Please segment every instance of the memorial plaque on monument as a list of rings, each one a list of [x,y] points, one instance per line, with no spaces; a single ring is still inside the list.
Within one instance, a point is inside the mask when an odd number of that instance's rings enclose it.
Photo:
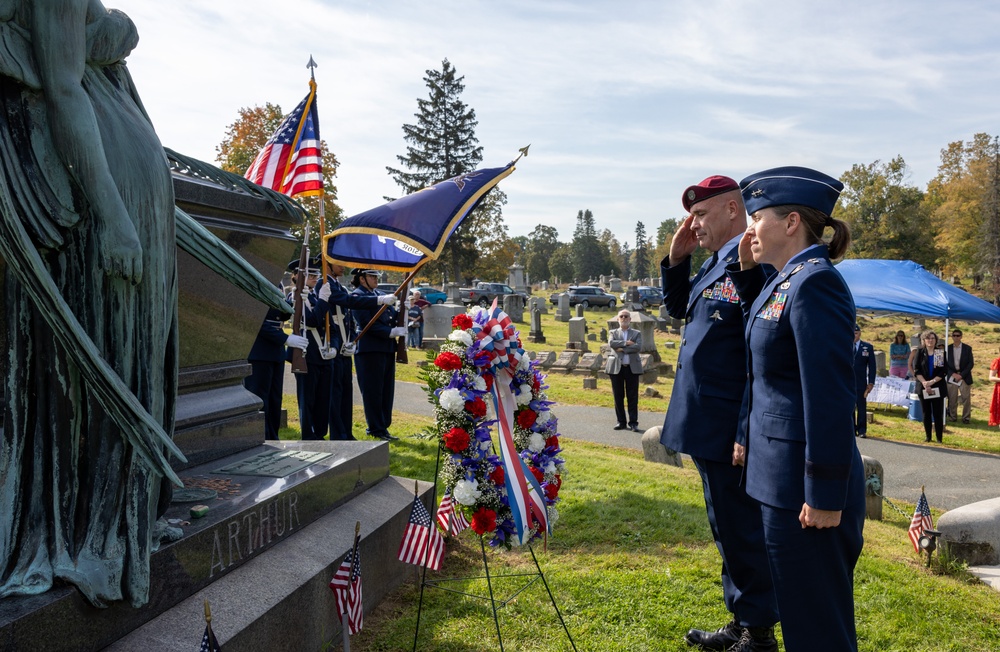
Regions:
[[[560,353],[555,361],[551,366],[551,371],[559,371],[568,373],[576,367],[580,355],[578,352],[570,351],[565,351]]]
[[[332,456],[331,452],[318,452],[295,450],[271,450],[243,459],[212,472],[216,474],[265,476],[282,478]]]

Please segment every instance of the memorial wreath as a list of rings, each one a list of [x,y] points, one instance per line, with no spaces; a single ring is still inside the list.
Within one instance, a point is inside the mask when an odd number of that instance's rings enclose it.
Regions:
[[[445,495],[442,503],[456,512],[444,522],[469,523],[472,530],[495,547],[511,548],[547,534],[558,517],[556,508],[564,470],[556,418],[546,395],[545,376],[534,361],[527,359],[511,319],[494,304],[490,309],[475,308],[452,319],[452,330],[426,374],[431,400],[435,404],[436,430],[443,460],[440,473]],[[462,528],[444,526],[455,534]]]

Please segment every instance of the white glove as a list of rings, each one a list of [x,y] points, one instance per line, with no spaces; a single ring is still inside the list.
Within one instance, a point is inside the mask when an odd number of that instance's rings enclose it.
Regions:
[[[312,291],[306,288],[300,295],[304,305],[310,305],[309,297]]]
[[[396,306],[398,300],[396,296],[392,294],[388,294],[384,295],[379,295],[377,298],[379,306],[380,305]]]
[[[318,294],[318,298],[323,301],[328,302],[332,292],[332,284],[328,283],[324,283],[320,289]]]
[[[402,337],[407,335],[407,328],[404,326],[399,326],[391,328],[390,336],[391,338]]]
[[[308,347],[308,339],[303,336],[295,334],[291,334],[287,336],[286,345],[293,348],[298,348],[305,352]]]

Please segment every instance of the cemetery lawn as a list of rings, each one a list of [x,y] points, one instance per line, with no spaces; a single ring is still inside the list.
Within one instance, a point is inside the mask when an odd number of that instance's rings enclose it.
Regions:
[[[567,471],[558,507],[560,516],[546,548],[538,542],[534,552],[579,651],[691,650],[681,639],[689,627],[715,629],[729,620],[721,599],[718,555],[707,526],[700,481],[692,466],[680,469],[645,462],[639,452],[564,440]],[[1000,649],[1000,595],[954,565],[941,565],[936,555],[931,568],[914,552],[907,536],[908,519],[885,509],[885,521],[865,523],[865,547],[856,572],[855,595],[860,651],[983,651]],[[429,587],[424,593],[418,650],[491,652],[499,648],[488,602]],[[537,581],[498,611],[505,649],[540,651],[571,649],[542,584]],[[412,579],[387,597],[365,620],[364,630],[352,639],[352,649],[368,651],[412,650],[420,590],[415,569]],[[436,450],[435,441],[418,436],[433,426],[431,419],[399,414],[393,428],[402,440],[391,444],[391,474],[432,481]],[[483,576],[482,552],[477,536],[468,531],[448,541],[446,559],[441,572],[428,572],[428,578]],[[529,550],[487,551],[491,575],[532,572],[534,568]],[[506,600],[531,578],[494,576],[493,593]],[[486,581],[469,579],[448,585],[453,589],[487,596]]]

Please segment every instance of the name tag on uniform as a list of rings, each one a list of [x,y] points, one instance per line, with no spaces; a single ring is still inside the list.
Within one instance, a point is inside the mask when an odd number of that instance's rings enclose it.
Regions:
[[[786,293],[774,292],[755,317],[771,321],[775,321],[779,320],[786,304],[788,295]]]
[[[731,303],[739,303],[740,299],[736,289],[730,278],[726,277],[725,281],[718,281],[710,288],[706,288],[703,292],[703,298],[724,301]]]

